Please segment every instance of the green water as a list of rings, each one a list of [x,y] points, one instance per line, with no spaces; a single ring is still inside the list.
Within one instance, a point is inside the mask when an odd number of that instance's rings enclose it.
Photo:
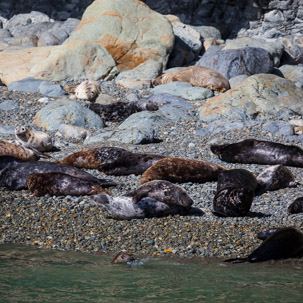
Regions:
[[[254,264],[226,264],[218,261],[210,263],[166,260],[160,259],[141,259],[133,266],[122,264],[110,265],[111,257],[106,256],[44,250],[14,245],[0,245],[0,302],[100,302],[104,303],[111,302],[239,302],[303,302],[303,260],[292,260]]]

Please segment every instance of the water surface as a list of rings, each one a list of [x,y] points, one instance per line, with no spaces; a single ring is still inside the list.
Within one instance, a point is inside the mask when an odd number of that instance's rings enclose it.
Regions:
[[[218,261],[209,263],[197,261],[191,262],[184,260],[140,259],[134,266],[123,264],[110,264],[111,257],[102,255],[92,255],[73,252],[63,252],[31,248],[23,246],[1,244],[0,249],[0,302],[100,302],[104,303],[115,302],[184,302],[302,302],[303,288],[303,260],[288,260],[255,264],[228,264]]]

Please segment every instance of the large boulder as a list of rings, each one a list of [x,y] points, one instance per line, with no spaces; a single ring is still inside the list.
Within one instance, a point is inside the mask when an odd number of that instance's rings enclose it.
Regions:
[[[200,121],[208,122],[222,119],[237,120],[255,119],[257,117],[266,119],[274,117],[284,118],[288,118],[294,115],[303,115],[303,90],[297,88],[292,81],[270,74],[257,74],[249,77],[236,87],[207,101],[200,107],[199,112]]]
[[[274,65],[273,60],[270,55],[267,51],[261,48],[249,47],[244,47],[246,48],[233,49],[222,51],[206,52],[195,65],[207,67],[216,71],[222,74],[229,79],[242,74],[249,75],[264,73],[268,73],[272,71]]]

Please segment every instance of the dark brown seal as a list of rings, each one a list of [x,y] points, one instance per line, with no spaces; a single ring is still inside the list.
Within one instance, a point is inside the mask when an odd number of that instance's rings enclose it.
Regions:
[[[154,164],[161,159],[165,157],[161,155],[140,153],[133,153],[122,148],[114,147],[100,147],[91,149],[74,153],[59,161],[61,163],[73,166],[80,168],[97,168],[101,171],[109,175],[128,175],[133,174],[137,175],[141,174]]]
[[[261,194],[267,191],[273,191],[288,187],[293,187],[297,186],[297,183],[294,176],[290,170],[284,166],[279,164],[280,165],[277,165],[271,166],[266,169],[257,176],[258,187],[256,191],[257,194]]]
[[[303,213],[303,197],[300,197],[298,198],[293,202],[289,205],[288,209],[288,213],[290,214],[294,214]]]
[[[266,141],[261,141],[253,139],[248,139],[243,141],[231,144],[213,145],[211,147],[211,151],[215,154],[222,160],[227,162],[236,163],[259,164],[267,164],[271,165],[280,164],[288,166],[303,167],[303,150],[297,146],[291,145],[287,145]]]
[[[102,118],[104,122],[108,121],[113,122],[122,122],[131,115],[138,112],[146,110],[150,111],[154,111],[158,110],[158,106],[150,100],[138,100],[140,101],[128,102],[121,102],[121,101],[110,104],[102,104],[96,103],[88,104],[87,107],[98,115]]]
[[[135,258],[130,254],[125,253],[123,252],[119,252],[114,258],[111,262],[112,264],[123,263],[131,263],[135,262]]]
[[[133,203],[136,203],[143,198],[146,197],[152,198],[160,202],[168,204],[180,205],[185,207],[190,208],[193,203],[193,201],[187,193],[183,188],[172,183],[168,181],[162,180],[155,180],[146,183],[139,187],[135,190],[127,194],[127,196],[131,196]]]
[[[10,163],[7,167],[0,171],[0,186],[13,190],[27,189],[26,180],[27,176],[33,173],[49,173],[51,172],[62,173],[98,184],[103,187],[114,186],[118,184],[108,179],[101,179],[97,178],[90,174],[77,168],[62,164],[55,163],[42,161],[37,161],[33,162],[16,162]]]
[[[0,140],[0,156],[8,156],[13,157],[22,161],[35,161],[39,159],[39,156],[33,151],[20,145],[9,142],[8,141]]]
[[[102,193],[106,193],[106,191],[98,184],[91,181],[81,179],[67,174],[61,173],[34,173],[27,176],[26,182],[28,189],[36,196],[42,196],[48,194],[52,196],[64,196],[68,195],[72,196],[91,195]]]
[[[219,174],[218,178],[217,191],[214,198],[213,203],[214,214],[220,216],[229,216],[233,217],[240,216],[245,216],[249,212],[253,199],[255,195],[255,191],[257,187],[257,183],[256,179],[254,175],[248,171],[244,169],[231,169],[233,170],[224,171]]]
[[[218,174],[225,169],[221,166],[214,163],[205,161],[188,159],[180,158],[165,158],[160,160],[144,172],[139,182],[141,184],[154,180],[166,180],[175,183],[182,183],[191,182],[202,183],[212,181],[216,181],[218,178]]]
[[[174,81],[178,81],[187,82],[194,86],[202,87],[221,92],[224,92],[230,88],[229,82],[227,78],[223,75],[219,73],[212,69],[207,68],[202,66],[190,66],[179,71],[174,72],[166,73],[156,78],[152,83],[154,86],[162,84],[169,83]]]
[[[285,259],[288,258],[302,257],[303,253],[303,234],[294,228],[290,227],[280,228],[275,232],[268,237],[266,239],[263,243],[246,258],[236,258],[225,260],[225,262],[235,263],[250,262],[263,262],[269,260]]]

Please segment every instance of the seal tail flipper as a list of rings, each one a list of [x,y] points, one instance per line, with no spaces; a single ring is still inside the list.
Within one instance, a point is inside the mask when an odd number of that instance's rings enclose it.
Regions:
[[[248,259],[246,258],[233,258],[225,260],[224,261],[224,262],[233,263],[231,264],[240,263],[248,262]]]

